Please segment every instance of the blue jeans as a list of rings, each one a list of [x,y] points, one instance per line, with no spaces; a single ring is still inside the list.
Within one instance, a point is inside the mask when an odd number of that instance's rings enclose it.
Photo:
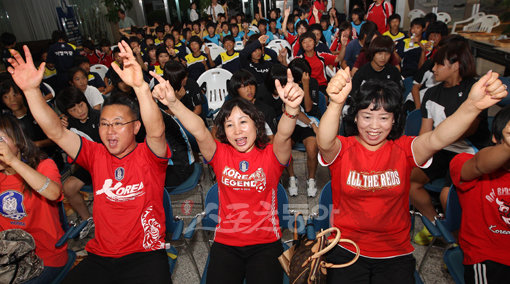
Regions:
[[[37,277],[30,280],[26,282],[23,283],[25,284],[44,284],[51,283],[58,275],[62,270],[65,266],[60,267],[56,267],[44,266],[44,269],[42,273]]]

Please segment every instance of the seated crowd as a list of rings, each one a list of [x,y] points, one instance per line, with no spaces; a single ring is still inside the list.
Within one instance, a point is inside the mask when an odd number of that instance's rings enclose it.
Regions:
[[[430,15],[412,20],[407,33],[400,30],[401,18],[386,1],[377,0],[365,10],[356,4],[348,19],[334,8],[326,10],[327,0],[314,1],[310,7],[300,1],[294,8],[270,9],[264,19],[260,3],[253,19],[242,13],[229,16],[215,1],[205,9],[206,17],[198,18],[197,3],[192,3],[191,22],[121,29],[121,41],[114,47],[106,40],[85,40],[80,49],[67,41],[65,33],[56,30],[48,50],[16,50],[16,36],[5,32],[0,38],[4,49],[1,55],[8,72],[0,73],[0,176],[1,230],[19,228],[33,234],[37,255],[45,262],[42,274],[26,283],[49,283],[58,275],[67,261],[66,246],[56,249],[54,245],[63,234],[57,204],[65,197],[81,220],[88,221],[79,238],[85,238],[93,228],[96,235],[86,244],[87,257],[68,273],[63,283],[168,283],[172,281],[165,249],[165,218],[162,190],[170,191],[190,177],[200,154],[216,175],[219,193],[219,222],[211,249],[207,278],[209,283],[282,283],[283,272],[277,257],[283,252],[276,200],[277,187],[283,171],[287,168],[289,196],[297,196],[299,186],[291,157],[293,145],[302,143],[306,152],[306,191],[309,198],[318,195],[316,176],[318,164],[330,167],[333,202],[330,223],[342,230],[342,236],[358,243],[362,254],[356,263],[346,268],[328,269],[328,283],[414,283],[415,261],[411,244],[409,202],[434,223],[442,215],[450,187],[455,184],[464,210],[458,241],[464,253],[466,283],[475,283],[481,272],[490,283],[499,283],[510,276],[510,261],[505,255],[510,252],[510,192],[503,183],[510,178],[510,107],[501,109],[489,130],[487,109],[504,99],[507,88],[493,71],[478,77],[467,39],[457,35],[448,35],[448,27]],[[206,83],[198,85],[197,80],[211,68],[221,68],[233,74],[227,82],[228,95],[215,118],[210,117],[205,98]],[[341,245],[326,253],[327,262],[344,263],[352,258],[355,247]],[[421,129],[418,136],[406,136],[403,132],[408,112],[421,111]],[[445,179],[440,197],[442,208],[435,208],[424,184],[441,178]],[[91,214],[80,192],[85,187],[93,187],[94,205]],[[426,244],[431,238],[426,228],[415,236],[416,243]],[[103,74],[95,73],[91,67],[100,64],[109,69]],[[412,88],[406,93],[405,82],[412,82]],[[211,48],[224,50],[214,57]]]

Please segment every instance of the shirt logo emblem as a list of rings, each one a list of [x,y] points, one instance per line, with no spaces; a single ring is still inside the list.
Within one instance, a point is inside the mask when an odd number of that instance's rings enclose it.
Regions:
[[[124,177],[125,171],[123,167],[120,167],[115,170],[115,178],[117,181],[121,181]]]
[[[23,205],[23,196],[20,192],[14,191],[6,191],[0,195],[0,204],[1,202],[0,213],[1,215],[7,218],[15,220],[20,220],[27,216],[26,212]]]
[[[239,165],[239,168],[241,172],[245,172],[248,171],[249,167],[249,163],[246,161],[241,161]]]

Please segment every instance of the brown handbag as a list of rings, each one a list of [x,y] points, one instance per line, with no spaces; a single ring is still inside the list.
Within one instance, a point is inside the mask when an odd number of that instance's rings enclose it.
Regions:
[[[315,240],[308,239],[306,235],[302,235],[298,236],[297,229],[297,217],[300,213],[295,215],[294,232],[294,244],[291,248],[287,250],[278,258],[286,274],[288,275],[290,284],[313,284],[326,283],[327,268],[343,268],[351,265],[359,259],[360,250],[356,243],[348,239],[341,239],[341,233],[339,229],[335,227],[329,228],[318,233]],[[343,264],[337,264],[327,263],[324,258],[324,254],[329,251],[341,242],[349,243],[356,247],[356,256],[350,261]],[[327,234],[336,232],[335,238],[331,240],[327,240]]]

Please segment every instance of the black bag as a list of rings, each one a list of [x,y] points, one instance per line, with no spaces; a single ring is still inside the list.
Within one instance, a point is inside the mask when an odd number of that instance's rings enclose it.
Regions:
[[[346,239],[341,239],[341,234],[339,228],[333,227],[318,233],[315,240],[308,239],[306,235],[297,236],[297,223],[295,220],[294,229],[294,244],[291,248],[287,250],[278,258],[286,274],[288,275],[290,284],[313,284],[326,283],[327,268],[341,268],[349,266],[356,262],[359,257],[360,251],[358,246],[352,240]],[[356,255],[352,260],[344,264],[337,264],[327,263],[324,259],[324,255],[340,242],[345,242],[354,245],[356,249]],[[326,234],[336,232],[334,240],[328,240]],[[296,214],[296,219],[299,214]]]
[[[35,254],[35,242],[32,236],[26,231],[19,229],[11,229],[0,232],[0,283],[21,283],[36,277],[41,274],[44,268],[42,260]]]

